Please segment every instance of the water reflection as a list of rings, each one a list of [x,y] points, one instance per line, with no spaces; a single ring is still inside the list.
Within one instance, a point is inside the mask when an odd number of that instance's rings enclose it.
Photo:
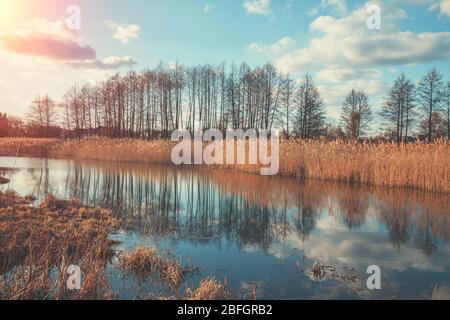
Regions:
[[[124,229],[143,235],[150,235],[181,249],[187,243],[191,246],[208,246],[210,250],[234,247],[241,253],[261,252],[276,259],[286,259],[290,256],[306,255],[330,263],[340,262],[363,271],[370,264],[381,264],[395,281],[398,272],[407,272],[413,277],[419,272],[439,273],[430,275],[430,280],[422,285],[427,288],[437,279],[448,286],[449,270],[450,201],[447,195],[426,193],[412,190],[369,188],[358,188],[314,181],[302,183],[296,180],[277,177],[264,177],[205,169],[181,168],[141,165],[116,164],[37,159],[19,159],[17,166],[23,168],[13,176],[12,186],[22,193],[33,193],[41,197],[47,193],[52,193],[62,198],[80,198],[85,204],[103,206],[113,209],[122,219]],[[6,167],[12,159],[0,157],[0,166]],[[403,283],[403,287],[414,286]]]

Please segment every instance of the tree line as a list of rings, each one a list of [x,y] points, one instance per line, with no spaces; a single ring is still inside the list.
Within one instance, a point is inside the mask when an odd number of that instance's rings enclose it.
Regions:
[[[58,103],[48,96],[38,96],[33,100],[26,118],[22,120],[0,114],[0,135],[25,135],[42,137],[59,136],[75,138],[94,137],[153,139],[170,137],[172,131],[181,128],[193,130],[216,128],[220,130],[233,129],[281,129],[284,136],[311,139],[325,136],[331,138],[361,139],[367,137],[374,124],[374,114],[367,94],[361,89],[354,88],[348,94],[342,104],[340,124],[332,125],[327,122],[324,101],[313,77],[309,74],[298,80],[281,73],[270,63],[254,68],[245,63],[228,67],[223,64],[217,66],[205,65],[186,67],[177,63],[169,67],[161,63],[156,68],[142,72],[131,71],[123,75],[117,74],[98,84],[72,85]],[[444,84],[443,75],[433,68],[416,84],[402,74],[394,82],[385,96],[379,115],[385,137],[398,142],[405,141],[419,136],[430,141],[440,137],[450,138],[450,82]]]

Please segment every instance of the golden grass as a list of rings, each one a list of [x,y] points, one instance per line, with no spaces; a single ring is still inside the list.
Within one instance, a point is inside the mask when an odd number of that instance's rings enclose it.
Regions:
[[[310,178],[342,182],[350,184],[363,184],[387,187],[401,187],[416,188],[429,191],[446,193],[450,193],[450,142],[442,140],[429,144],[419,142],[397,146],[395,143],[373,143],[309,141],[292,139],[280,141],[280,175],[296,177],[302,179]],[[52,149],[47,145],[49,141],[41,139],[11,139],[0,139],[0,154],[14,155],[14,151],[20,142],[23,154],[33,154],[38,157],[40,148],[53,157],[62,157],[119,162],[154,163],[170,164],[171,149],[176,144],[167,140],[153,141],[131,140],[90,139],[79,141],[54,141]],[[259,173],[259,167],[252,165],[223,166],[231,170]]]
[[[225,300],[230,297],[230,293],[227,287],[226,283],[222,283],[218,281],[213,278],[206,278],[201,281],[198,288],[194,290],[188,289],[186,291],[186,298],[190,300]]]
[[[140,246],[133,251],[125,252],[119,256],[119,265],[123,268],[126,273],[136,275],[141,281],[151,276],[155,276],[159,280],[167,284],[171,288],[178,288],[181,283],[191,271],[192,269],[181,266],[181,264],[174,260],[159,254],[156,248]]]
[[[289,141],[282,144],[280,171],[283,175],[323,179],[344,182],[352,184],[359,183],[377,186],[390,187],[408,187],[440,192],[450,192],[450,142],[442,140],[431,144],[422,143],[404,144],[398,146],[394,143],[369,144],[371,143],[321,142]]]
[[[52,156],[54,152],[59,146],[63,141],[59,139],[17,138],[0,138],[0,156],[20,156],[41,157],[45,157]]]
[[[31,199],[18,196],[13,192],[0,192],[0,274],[2,278],[0,285],[0,299],[107,299],[113,297],[104,272],[104,268],[114,253],[112,249],[113,244],[108,238],[108,234],[118,226],[118,221],[114,218],[109,210],[81,206],[77,201],[60,201],[50,196],[37,207],[30,205]],[[68,264],[75,264],[80,266],[83,278],[81,290],[68,291],[66,287],[67,276],[66,272]],[[57,279],[51,277],[52,271],[56,271]]]

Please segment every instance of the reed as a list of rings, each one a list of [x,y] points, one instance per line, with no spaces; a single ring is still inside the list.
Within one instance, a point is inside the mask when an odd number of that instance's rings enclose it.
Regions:
[[[187,289],[186,292],[186,298],[189,300],[225,300],[230,297],[230,293],[227,287],[226,281],[222,283],[213,278],[209,277],[202,280],[199,285],[195,290]]]
[[[168,257],[161,255],[156,248],[140,246],[133,251],[125,252],[119,256],[119,264],[127,274],[133,274],[138,277],[138,279],[142,281],[151,276],[153,276],[162,282],[167,284],[170,288],[174,289],[178,288],[181,283],[191,271],[192,269],[187,267],[183,267],[180,263]]]
[[[310,141],[292,139],[280,141],[280,162],[279,175],[303,179],[310,178],[343,182],[349,184],[363,184],[375,186],[416,188],[429,191],[446,193],[450,193],[450,140],[440,140],[429,144],[421,142],[398,145],[394,143],[366,143],[338,141],[333,142],[317,141]],[[48,146],[49,141],[41,139],[8,139],[0,139],[0,154],[13,156],[19,143],[22,154],[39,156],[40,153],[47,153],[53,157],[59,157],[117,162],[152,163],[171,164],[171,151],[175,143],[167,140],[159,140],[149,141],[120,139],[116,140],[104,139],[90,139],[78,141],[52,141],[52,147]],[[219,166],[231,170],[255,173],[259,173],[260,166],[256,165]]]
[[[54,152],[63,141],[59,139],[29,138],[0,138],[0,156],[18,156],[41,157],[48,157],[54,154]]]

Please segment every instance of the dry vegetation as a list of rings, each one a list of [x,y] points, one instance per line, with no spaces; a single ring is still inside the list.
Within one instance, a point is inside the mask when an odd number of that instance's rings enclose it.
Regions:
[[[7,178],[3,176],[1,176],[7,172],[8,171],[4,168],[0,168],[0,185],[8,183],[11,180]]]
[[[108,239],[108,235],[119,227],[119,222],[108,209],[84,207],[77,200],[67,201],[59,200],[50,194],[38,207],[33,205],[33,197],[22,197],[12,191],[0,192],[0,300],[59,299],[114,299],[116,296],[110,285],[105,269],[116,254],[114,250],[115,242]],[[141,281],[151,276],[165,284],[172,290],[178,290],[179,286],[195,269],[183,266],[167,254],[160,253],[156,248],[140,247],[132,251],[118,254],[119,265],[126,273],[136,275]],[[206,278],[196,290],[187,289],[185,294],[177,298],[190,299],[224,299],[229,296],[225,286],[214,280]],[[67,290],[67,267],[71,264],[79,265],[82,272],[81,290]]]
[[[0,299],[84,299],[113,298],[103,269],[113,255],[112,244],[107,235],[118,226],[118,221],[112,216],[110,211],[105,209],[84,207],[76,201],[60,201],[49,195],[39,207],[30,205],[32,199],[18,196],[13,192],[1,192],[0,197],[0,273],[1,277],[0,288]],[[66,289],[67,276],[66,271],[69,264],[77,264],[82,269],[82,290],[70,291]]]
[[[156,248],[141,246],[130,252],[125,252],[119,256],[119,265],[123,268],[126,273],[136,275],[140,280],[144,280],[149,277],[154,276],[160,281],[167,284],[171,289],[176,289],[192,270],[191,268],[184,267],[177,261],[162,255],[158,252]]]
[[[218,281],[213,278],[206,278],[201,281],[199,286],[196,290],[186,289],[186,295],[187,299],[192,300],[225,300],[230,297],[230,293],[228,289],[226,283],[222,283]]]
[[[9,182],[10,180],[8,178],[1,176],[0,177],[0,185],[3,184],[5,184]]]
[[[0,138],[0,156],[19,156],[42,157],[47,157],[52,156],[54,152],[62,142],[62,140],[56,139],[32,138]]]
[[[431,144],[422,143],[404,144],[398,146],[393,143],[369,144],[370,143],[319,142],[289,141],[283,144],[281,149],[280,172],[284,175],[299,177],[317,178],[321,179],[346,182],[352,184],[359,183],[377,186],[392,187],[408,187],[440,192],[450,193],[450,142],[442,140]]]
[[[450,189],[450,142],[443,140],[431,144],[421,143],[402,144],[398,146],[394,143],[353,143],[340,141],[332,142],[293,140],[282,140],[280,148],[280,175],[297,177],[302,179],[309,178],[343,182],[351,184],[363,184],[390,187],[406,187],[417,188],[429,191],[448,193]],[[0,154],[7,155],[14,155],[20,143],[20,155],[33,155],[38,156],[44,153],[54,157],[62,157],[119,162],[156,163],[171,163],[170,158],[173,142],[163,140],[159,141],[125,140],[93,139],[77,141],[50,141],[39,139],[0,139]],[[255,166],[240,165],[227,168],[243,171],[259,172],[259,168]]]

